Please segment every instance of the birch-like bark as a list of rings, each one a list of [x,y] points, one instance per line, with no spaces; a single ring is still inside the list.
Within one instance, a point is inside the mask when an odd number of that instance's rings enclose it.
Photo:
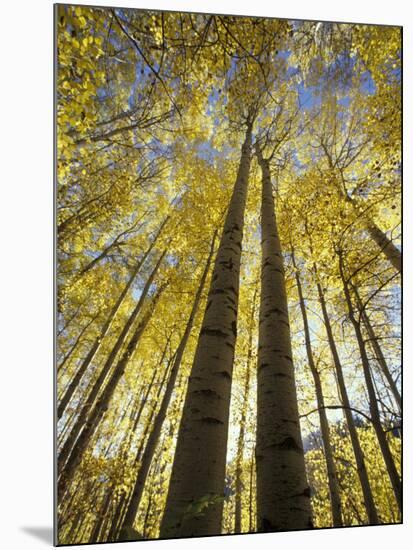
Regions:
[[[58,484],[58,493],[61,499],[65,492],[68,482],[73,476],[94,433],[98,425],[99,421],[107,410],[118,383],[124,373],[126,367],[135,350],[140,339],[152,315],[154,309],[163,291],[164,287],[160,287],[156,295],[152,300],[150,305],[136,329],[123,354],[114,368],[106,386],[97,400],[94,407],[88,417],[83,429],[78,438],[74,447],[60,476]]]
[[[113,496],[112,488],[109,488],[103,500],[102,505],[97,516],[95,524],[88,541],[91,544],[95,543],[99,541],[99,537],[103,530],[105,524],[107,520],[107,517]]]
[[[153,387],[157,375],[158,373],[156,368],[154,371],[152,377],[148,386],[144,391],[137,411],[134,418],[131,433],[132,435],[136,431],[141,419],[143,411]],[[161,361],[159,363],[160,367],[162,365],[167,349],[168,344],[169,346],[169,340],[165,347],[161,357]]]
[[[400,272],[402,271],[402,263],[401,252],[385,234],[384,232],[379,229],[375,223],[368,219],[367,224],[367,229],[369,234],[374,241],[377,245],[382,251],[386,257],[395,269]]]
[[[95,431],[100,419],[108,408],[111,399],[119,381],[122,376],[127,365],[136,348],[141,336],[145,329],[152,315],[154,309],[165,287],[161,286],[151,301],[147,310],[138,324],[125,350],[114,367],[108,381],[87,417],[80,434],[69,455],[66,463],[59,472],[58,491],[59,498],[63,497],[68,483],[72,478]]]
[[[147,478],[167,413],[172,394],[175,387],[176,381],[181,363],[197,312],[212,259],[216,234],[214,235],[209,254],[202,274],[192,307],[182,338],[176,352],[174,361],[160,407],[152,424],[152,428],[141,459],[138,473],[126,513],[123,521],[123,525],[120,538],[127,537],[128,528],[133,527]]]
[[[124,288],[119,296],[99,334],[95,340],[87,355],[81,364],[59,403],[58,410],[58,420],[62,416],[76,389],[91,363],[96,356],[101,346],[102,341],[109,331],[112,325],[113,321],[123,302],[128,292],[136,278],[142,266],[151,252],[168,220],[169,215],[161,225],[156,235],[143,255],[134,268]],[[89,397],[87,402],[90,402]]]
[[[306,350],[308,362],[314,383],[316,398],[318,412],[327,471],[327,476],[333,523],[334,528],[343,526],[342,513],[342,506],[339,486],[337,478],[337,470],[333,455],[333,450],[331,442],[329,425],[325,407],[324,397],[321,379],[315,363],[312,348],[309,324],[299,271],[295,261],[294,253],[292,250],[292,261],[294,267],[300,306],[303,322]]]
[[[369,339],[369,342],[371,346],[382,373],[387,381],[394,399],[395,400],[400,413],[402,409],[401,400],[401,396],[397,386],[391,374],[377,337],[368,315],[364,308],[359,294],[356,288],[353,287],[354,294],[356,298],[357,306],[359,311]]]
[[[364,378],[366,386],[369,402],[370,415],[372,422],[391,483],[398,507],[401,513],[402,505],[402,492],[401,481],[390,450],[386,435],[381,423],[379,410],[368,358],[364,340],[361,329],[361,323],[356,318],[350,292],[349,284],[345,277],[342,254],[340,252],[339,259],[340,274],[343,286],[349,317],[354,329],[359,349]]]
[[[257,528],[258,532],[305,529],[313,527],[310,502],[310,490],[306,477],[304,454],[300,429],[294,370],[292,356],[291,341],[283,262],[276,222],[269,163],[262,156],[258,147],[257,156],[262,172],[262,194],[261,215],[262,237],[261,297],[259,327],[258,365],[257,380],[257,432],[256,455],[257,487]]]
[[[221,530],[224,491],[229,412],[234,354],[236,340],[240,266],[245,209],[251,154],[252,120],[247,127],[237,176],[216,258],[205,311],[188,386],[178,437],[170,484],[160,534],[162,538],[186,536],[219,535]],[[202,515],[196,512],[203,505]]]
[[[343,370],[338,352],[333,333],[321,284],[317,282],[317,288],[329,345],[335,368],[338,386],[348,429],[356,462],[357,472],[360,482],[369,523],[373,525],[380,523],[372,492],[370,483],[367,472],[364,455],[360,443],[351,409],[351,405],[346,386]]]
[[[87,416],[93,408],[96,399],[113,364],[120,350],[123,345],[134,322],[141,311],[147,295],[157,272],[166,253],[166,249],[158,260],[149,277],[145,285],[141,295],[135,307],[124,326],[115,343],[104,365],[86,398],[86,400],[81,408],[79,415],[59,454],[58,462],[59,472],[59,476],[75,444],[78,435],[85,425]]]
[[[348,192],[345,185],[342,173],[341,176],[343,187],[339,185],[337,187],[344,199],[351,204],[357,214],[361,216],[364,221],[365,228],[372,239],[381,250],[393,267],[400,272],[402,271],[402,253],[369,216],[362,212],[357,202]],[[333,171],[336,169],[331,155],[325,147],[322,147],[326,155],[329,167]]]
[[[251,460],[249,476],[250,477],[249,484],[249,508],[248,513],[249,511],[248,531],[251,533],[253,530],[253,503],[254,497],[253,488],[253,484],[255,468],[254,469],[255,463],[255,448],[253,454],[252,452]]]
[[[255,289],[253,298],[250,318],[248,328],[248,345],[246,365],[245,381],[243,391],[243,401],[240,422],[240,430],[237,445],[236,470],[235,475],[235,518],[234,533],[242,533],[242,469],[244,452],[245,434],[245,427],[247,415],[251,375],[251,368],[253,336],[253,329],[255,317],[257,289]]]
[[[98,314],[89,320],[81,330],[75,340],[73,344],[64,356],[61,361],[57,366],[57,373],[60,374],[63,368],[66,363],[70,358],[76,349],[82,338],[84,334],[89,327],[95,320],[98,316]]]
[[[145,421],[145,427],[140,439],[140,443],[131,467],[134,469],[138,466],[146,441],[149,430],[152,425],[157,403],[165,384],[171,363],[173,359],[169,359],[165,368],[164,361],[170,342],[170,336],[165,345],[159,361],[157,367],[153,369],[154,372],[149,387],[145,393],[133,423],[132,429],[129,434],[128,440],[125,447],[125,460],[134,434],[136,430],[146,404],[150,404],[149,397],[156,378],[163,367],[164,370],[158,382],[158,388],[153,398],[155,405],[151,407],[151,410]],[[108,536],[108,541],[113,541],[118,540],[118,535],[123,523],[123,518],[128,507],[129,500],[130,500],[132,491],[126,492],[126,491],[121,494],[115,510]]]

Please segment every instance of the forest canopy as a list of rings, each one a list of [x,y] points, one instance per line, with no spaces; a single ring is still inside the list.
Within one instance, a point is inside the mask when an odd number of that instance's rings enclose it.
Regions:
[[[56,8],[57,240],[57,472],[58,544],[68,544],[397,523],[401,521],[401,63],[401,29],[397,27],[126,9],[60,5]]]

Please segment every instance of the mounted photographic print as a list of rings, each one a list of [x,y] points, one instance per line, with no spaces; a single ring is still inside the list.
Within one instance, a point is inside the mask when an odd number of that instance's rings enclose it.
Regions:
[[[56,238],[56,500],[55,542],[59,545],[285,531],[401,523],[401,472],[401,27],[59,4],[55,6]]]

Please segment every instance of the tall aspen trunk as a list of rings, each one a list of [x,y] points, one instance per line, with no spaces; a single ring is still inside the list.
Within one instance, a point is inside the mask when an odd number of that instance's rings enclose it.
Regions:
[[[252,120],[247,126],[238,172],[215,262],[206,308],[198,341],[181,421],[169,489],[160,532],[161,538],[220,534],[223,505],[230,399],[234,354],[236,340],[240,266],[244,220],[251,155]],[[196,512],[203,505],[202,515]]]
[[[57,444],[59,448],[65,439],[69,430],[70,426],[72,425],[73,421],[76,416],[76,411],[74,410],[69,413],[68,413],[64,426],[62,430],[59,434],[57,440]]]
[[[339,259],[340,275],[342,280],[345,297],[350,320],[354,328],[358,344],[363,372],[369,401],[370,414],[372,422],[392,486],[393,490],[400,512],[402,508],[402,490],[400,478],[392,456],[385,432],[382,427],[378,405],[369,363],[366,349],[361,329],[361,323],[356,319],[351,297],[349,285],[345,277],[344,272],[342,253],[339,253]]]
[[[118,532],[120,528],[121,518],[124,512],[127,491],[123,487],[119,492],[118,496],[112,498],[112,512],[109,524],[107,530],[106,542],[111,542],[116,540]],[[131,446],[134,433],[133,430],[129,429],[129,434],[123,439],[121,456],[122,474],[119,475],[117,481],[120,485],[130,467],[130,463],[128,457]],[[135,403],[135,408],[139,403],[138,415],[140,416],[143,408],[142,405],[142,401],[146,402],[147,396],[150,390],[148,391],[141,392]],[[154,375],[151,380],[150,384],[151,388],[158,369],[154,368]],[[132,416],[131,421],[135,422]]]
[[[156,294],[153,298],[147,310],[138,324],[124,352],[113,369],[108,381],[88,416],[83,426],[82,430],[71,451],[66,463],[59,472],[58,491],[59,499],[62,499],[68,483],[72,478],[95,431],[99,421],[108,408],[110,401],[130,359],[136,348],[141,336],[145,329],[151,317],[153,311],[165,287],[161,286]]]
[[[249,511],[248,509],[249,514],[248,531],[251,533],[253,530],[253,503],[254,497],[253,488],[253,484],[255,468],[254,469],[255,463],[255,459],[254,461],[255,453],[255,448],[252,454],[251,459],[250,469],[249,476],[250,474],[249,493]]]
[[[64,356],[61,361],[57,366],[57,370],[58,374],[60,374],[63,368],[66,363],[70,358],[76,349],[82,338],[82,337],[91,324],[94,322],[98,315],[96,315],[90,319],[81,330],[78,335],[75,341],[71,347]]]
[[[76,491],[79,487],[79,483],[78,483],[67,499],[64,505],[64,510],[62,510],[59,516],[59,533],[62,533],[64,528],[71,522],[73,521],[71,518],[75,509],[74,505],[76,498]]]
[[[170,371],[170,365],[175,361],[176,352],[169,360],[158,383],[158,388],[153,398],[153,404],[145,422],[145,427],[141,435],[139,445],[133,462],[131,468],[136,469],[138,468],[142,459],[143,453],[147,443],[147,439],[154,422],[158,402],[161,395]],[[116,517],[110,531],[111,535],[111,540],[118,540],[118,534],[121,529],[124,522],[124,517],[129,507],[129,503],[133,494],[133,490],[123,493],[116,511]],[[121,539],[126,540],[137,540],[136,532],[130,531],[130,525],[122,534]],[[158,368],[153,369],[157,375],[162,366],[169,343],[169,338],[161,357]],[[132,436],[137,427],[136,418],[130,435]],[[148,391],[147,397],[150,395]]]
[[[67,331],[69,327],[73,322],[75,320],[81,309],[85,304],[88,300],[88,298],[85,298],[82,302],[82,303],[77,306],[75,310],[67,320],[65,320],[65,324],[58,330],[56,335],[57,339],[63,332]]]
[[[61,400],[58,407],[58,418],[60,419],[80,382],[80,381],[98,352],[100,348],[102,341],[109,331],[114,319],[122,304],[127,294],[142,266],[155,245],[159,237],[169,218],[168,216],[161,225],[156,235],[145,252],[142,257],[137,263],[128,280],[124,288],[119,296],[99,334],[79,368]]]
[[[242,481],[242,464],[244,448],[245,430],[245,418],[244,422],[240,424],[240,431],[237,445],[238,447],[237,452],[235,480],[235,500],[234,523],[234,533],[242,533],[242,490],[243,486]],[[242,416],[247,405],[246,399],[244,402]]]
[[[242,530],[242,471],[244,451],[245,431],[245,427],[248,408],[248,403],[250,387],[251,373],[252,346],[253,336],[253,329],[255,316],[257,289],[255,289],[253,299],[249,324],[248,329],[248,346],[246,366],[245,382],[243,390],[243,402],[240,421],[240,430],[237,445],[236,470],[235,475],[235,519],[234,532],[239,534]]]
[[[153,424],[157,410],[160,397],[170,374],[170,368],[175,358],[175,353],[168,361],[165,369],[159,382],[158,390],[156,392],[153,401],[154,402],[151,408],[151,410],[145,423],[145,427],[141,437],[141,440],[135,456],[134,465],[138,465],[142,459],[143,453],[147,442],[148,434],[150,434],[151,428]]]
[[[77,536],[80,529],[82,525],[82,520],[85,514],[81,511],[76,514],[76,515],[74,520],[70,528],[68,536],[66,537],[69,542],[70,540],[70,543],[76,543],[77,541]],[[63,545],[65,542],[64,540]]]
[[[342,515],[342,507],[336,467],[333,455],[333,451],[331,443],[329,424],[326,412],[323,392],[321,379],[315,363],[312,349],[311,338],[306,308],[299,272],[296,263],[294,255],[294,250],[291,254],[295,273],[300,306],[303,322],[306,350],[308,362],[313,379],[315,389],[317,406],[319,417],[323,446],[327,470],[327,476],[333,523],[334,528],[343,526]]]
[[[139,424],[145,406],[149,397],[151,391],[154,384],[157,373],[157,369],[155,368],[150,382],[148,386],[145,390],[142,396],[140,404],[134,418],[131,433],[132,435],[136,430]],[[166,353],[167,347],[166,345],[164,351],[162,354],[160,365],[162,365]]]
[[[76,276],[75,280],[80,280],[86,273],[92,269],[98,264],[104,260],[114,248],[119,247],[119,243],[116,239],[111,243],[97,256],[93,259],[84,267],[80,269]]]
[[[157,368],[152,369],[154,372],[148,388],[145,392],[140,404],[136,415],[134,419],[132,428],[125,446],[124,461],[126,462],[127,454],[131,444],[132,437],[137,428],[139,422],[144,408],[148,400],[153,385],[165,358],[170,339],[168,339],[163,351]],[[131,494],[125,491],[121,494],[113,515],[112,522],[108,535],[108,541],[113,541],[118,540],[118,534],[122,526],[123,519]],[[134,464],[130,467],[134,468],[139,462],[149,428],[152,425],[155,409],[154,406],[145,423],[145,427],[135,458]],[[154,399],[156,403],[162,391],[167,374],[169,370],[170,362],[169,360],[159,383],[159,386]]]
[[[335,341],[327,309],[323,290],[319,282],[317,284],[317,289],[330,349],[335,368],[340,395],[342,404],[344,408],[344,413],[351,441],[356,463],[358,476],[359,478],[369,523],[374,525],[380,523],[372,492],[370,483],[367,472],[364,456],[360,443],[351,409],[351,405],[348,395],[341,363]]]
[[[118,540],[118,534],[121,526],[121,522],[124,511],[127,498],[127,492],[122,492],[117,503],[113,516],[111,525],[106,542],[112,542]]]
[[[157,272],[166,253],[166,249],[158,260],[149,277],[145,285],[141,295],[135,307],[124,326],[115,343],[99,375],[87,396],[86,400],[82,406],[78,417],[58,456],[59,475],[73,448],[80,432],[85,425],[87,416],[92,409],[95,401],[114,362],[116,357],[125,341],[132,326],[142,308],[150,288]]]
[[[385,234],[385,233],[380,230],[375,223],[368,219],[367,225],[367,229],[369,234],[374,241],[377,245],[382,251],[386,257],[395,269],[400,272],[402,271],[402,265],[401,252]]]
[[[171,398],[176,382],[181,363],[202,296],[205,283],[209,271],[214,249],[214,245],[216,236],[216,232],[213,238],[209,255],[202,274],[192,307],[182,338],[176,352],[174,361],[160,407],[152,424],[152,428],[141,459],[138,473],[126,513],[124,519],[120,538],[124,538],[128,539],[128,530],[133,527],[136,516],[142,496],[145,484],[159,439],[163,424],[165,420]]]
[[[363,305],[357,289],[354,287],[353,289],[359,311],[369,339],[369,341],[381,371],[388,383],[392,394],[395,400],[400,413],[402,408],[401,401],[401,396],[396,384],[391,374],[377,337],[372,325]]]
[[[260,532],[304,529],[313,527],[310,500],[310,491],[306,477],[304,454],[300,429],[294,370],[293,366],[290,331],[282,254],[277,229],[271,179],[268,161],[263,158],[260,150],[257,146],[257,156],[262,172],[262,193],[261,216],[262,237],[261,298],[260,309],[257,384],[257,432],[256,455],[257,487],[257,529]]]
[[[343,187],[338,186],[338,190],[344,199],[351,204],[357,214],[361,216],[364,221],[365,228],[372,239],[381,250],[393,267],[400,272],[402,271],[402,256],[401,252],[385,234],[375,223],[370,217],[362,212],[356,200],[348,194],[347,190],[345,189],[344,180],[343,180]],[[331,156],[326,149],[324,149],[330,169],[334,171],[335,169],[333,161]]]
[[[103,500],[98,516],[97,516],[95,525],[93,529],[89,538],[88,542],[92,544],[98,541],[103,528],[106,522],[108,513],[113,495],[112,489],[109,489],[106,494]]]

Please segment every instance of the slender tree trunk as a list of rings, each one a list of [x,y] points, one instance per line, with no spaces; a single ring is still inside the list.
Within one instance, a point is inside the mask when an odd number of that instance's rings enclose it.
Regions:
[[[138,227],[138,223],[147,215],[148,211],[146,211],[143,216],[139,218],[129,227],[125,230],[118,234],[115,238],[99,255],[94,258],[80,270],[78,274],[76,274],[77,279],[81,278],[84,275],[89,271],[96,265],[106,258],[110,252],[114,249],[119,248],[125,244],[121,239],[134,231],[138,231],[142,226],[144,222]],[[161,231],[167,220],[165,220],[161,226],[160,232]],[[152,247],[156,241],[156,237],[155,240],[151,243]]]
[[[59,533],[63,532],[63,528],[71,521],[70,517],[71,513],[73,515],[76,509],[75,505],[76,495],[77,490],[80,486],[80,482],[75,485],[75,486],[68,499],[66,499],[64,503],[58,502],[59,512],[58,522],[59,528]]]
[[[76,468],[80,462],[84,452],[88,446],[89,442],[95,431],[99,421],[108,407],[113,394],[122,375],[128,363],[136,348],[142,334],[151,317],[154,308],[162,293],[164,286],[161,286],[156,294],[153,298],[147,310],[142,319],[138,324],[123,354],[113,369],[112,373],[108,381],[84,423],[82,430],[71,451],[66,463],[59,472],[58,494],[63,497],[68,481],[72,479]]]
[[[69,228],[73,232],[72,226],[76,224],[77,228],[84,227],[96,218],[98,214],[94,213],[90,210],[91,205],[99,201],[103,201],[106,195],[110,193],[115,183],[111,183],[109,188],[95,196],[85,201],[79,209],[57,225],[57,235],[58,243],[63,241],[63,238],[66,238],[68,232],[70,234]]]
[[[366,385],[369,402],[370,414],[372,421],[387,470],[393,490],[400,512],[402,508],[402,491],[400,478],[392,456],[385,432],[381,424],[380,415],[372,378],[366,349],[362,334],[360,322],[356,319],[351,297],[349,285],[344,275],[344,271],[342,254],[340,252],[339,257],[340,274],[342,281],[350,320],[353,325],[358,344],[363,372]]]
[[[82,362],[75,375],[68,387],[58,406],[58,418],[60,419],[86,371],[100,349],[102,341],[109,331],[114,319],[143,264],[152,250],[169,218],[168,216],[162,224],[155,237],[142,257],[137,263],[129,278],[127,283],[119,296],[99,334],[85,358]],[[87,400],[90,404],[90,395]],[[118,348],[115,353],[117,353]]]
[[[159,369],[154,367],[152,377],[147,388],[140,392],[140,396],[137,400],[137,410],[133,419],[133,425],[125,442],[125,446],[123,454],[124,473],[126,468],[129,468],[127,461],[128,452],[130,448],[133,435],[137,428],[141,419],[144,408],[148,401],[149,396],[154,385]],[[121,494],[117,503],[112,517],[111,524],[108,534],[107,539],[108,542],[117,540],[119,530],[121,529],[122,520],[129,497],[128,493],[124,490]],[[169,343],[169,338],[161,355],[161,359],[158,365],[162,365]],[[141,441],[141,447],[143,442]]]
[[[82,525],[82,520],[84,516],[84,515],[81,511],[79,512],[78,512],[71,526],[69,531],[69,535],[66,539],[72,544],[77,542],[77,536],[80,529]],[[63,543],[59,541],[60,545],[61,544]]]
[[[84,523],[85,515],[82,509],[75,514],[76,507],[71,506],[76,502],[75,497],[77,496],[74,490],[68,503],[64,503],[69,516],[74,515],[74,517],[69,530],[69,536],[64,537],[66,541],[72,544],[81,541],[80,537],[77,537],[84,527]],[[93,498],[94,491],[96,487],[96,483],[94,483],[92,479],[87,479],[85,483],[85,492]],[[64,522],[59,516],[58,533],[62,533],[63,525],[69,521],[68,517]],[[77,490],[80,486],[80,482],[76,488]],[[62,540],[58,542],[62,545]],[[61,504],[61,502],[57,501]]]
[[[254,467],[254,463],[255,449],[251,457],[250,474],[249,495],[249,527],[248,531],[251,533],[253,529],[253,502],[254,496],[253,489]]]
[[[112,490],[108,490],[105,496],[94,527],[91,534],[88,542],[91,544],[98,542],[99,536],[101,532],[106,519],[106,516],[108,512],[113,495]]]
[[[174,360],[175,354],[168,361],[163,373],[157,390],[153,399],[154,403],[148,416],[145,423],[145,427],[140,438],[140,443],[137,450],[134,461],[131,467],[133,469],[138,468],[140,463],[150,429],[153,424],[154,419],[158,402],[166,381],[168,377],[170,366]],[[128,508],[133,491],[123,493],[116,510],[112,525],[110,532],[111,540],[118,540],[118,534],[122,527],[124,521],[123,519]],[[163,363],[169,343],[169,338],[160,357],[158,368],[154,368],[154,374],[157,375],[162,367]],[[125,539],[138,540],[136,534],[128,528],[126,534],[122,536]],[[135,417],[134,425],[130,435],[132,436],[137,427],[138,423]],[[144,399],[145,405],[149,396],[150,392],[148,391]],[[154,376],[151,382],[152,387],[154,380]],[[141,406],[139,410],[140,415],[142,411]]]
[[[234,533],[242,533],[242,487],[243,489],[242,480],[242,463],[244,447],[245,431],[245,417],[244,421],[240,423],[240,433],[239,433],[237,454],[235,480],[235,495],[234,528]],[[247,401],[245,398],[243,409],[243,413],[247,406]]]
[[[343,526],[342,517],[342,506],[339,486],[337,479],[337,472],[331,442],[329,425],[325,407],[324,398],[321,379],[315,363],[312,349],[310,332],[305,302],[299,272],[295,261],[294,252],[292,251],[292,260],[295,271],[295,275],[304,329],[305,343],[309,367],[313,378],[320,424],[322,438],[327,470],[327,477],[329,490],[333,524],[334,528]]]
[[[142,538],[145,539],[147,538],[148,526],[149,521],[149,517],[152,505],[153,497],[153,490],[151,490],[149,494],[147,507],[146,509],[143,526],[142,533]]]
[[[89,320],[81,330],[75,340],[72,346],[71,347],[64,356],[60,363],[57,366],[57,372],[60,373],[66,363],[72,355],[77,347],[82,337],[91,324],[92,324],[97,317],[99,315],[95,315],[94,317]]]
[[[179,419],[181,415],[182,408],[186,392],[186,384],[183,383],[184,376],[181,374],[178,379],[176,383],[175,391],[177,395],[176,399],[174,400],[173,405],[171,412],[171,418]],[[175,441],[179,426],[179,423],[170,422],[169,425],[168,436]]]
[[[59,466],[59,476],[64,466],[80,432],[85,424],[87,416],[92,409],[99,392],[121,348],[124,343],[133,324],[138,315],[141,310],[153,281],[166,252],[166,249],[158,260],[147,281],[140,297],[135,307],[124,326],[115,343],[97,379],[94,383],[82,407],[74,425],[59,454],[58,462]]]
[[[138,265],[132,273],[128,281],[113,307],[112,308],[108,317],[98,336],[94,341],[88,353],[77,370],[75,375],[68,386],[58,406],[58,419],[61,418],[74,393],[78,387],[80,382],[97,353],[105,336],[108,332],[119,309],[138,272],[140,266]]]
[[[402,271],[402,265],[401,252],[385,234],[379,229],[375,223],[368,219],[367,225],[367,229],[369,234],[377,245],[382,251],[386,257],[395,269],[400,272]]]
[[[119,246],[119,244],[116,240],[111,243],[96,257],[91,260],[86,266],[81,269],[77,275],[77,278],[80,278],[93,268],[93,267],[106,258],[111,251],[113,249],[117,246]]]
[[[240,429],[237,446],[236,470],[235,477],[235,520],[234,533],[240,533],[242,529],[242,470],[244,451],[245,429],[246,420],[248,408],[248,403],[250,387],[253,331],[255,317],[257,289],[255,289],[252,304],[250,320],[248,328],[249,339],[248,340],[248,347],[246,365],[245,381],[243,393],[243,402],[240,421]]]
[[[358,476],[359,478],[369,523],[374,525],[380,523],[372,492],[370,483],[367,472],[364,456],[360,443],[351,409],[351,406],[347,391],[342,367],[332,330],[324,296],[323,290],[319,282],[317,288],[329,345],[335,368],[341,400],[351,441],[356,463]]]
[[[251,144],[252,122],[249,122],[242,150],[239,168],[232,197],[229,206],[211,280],[207,303],[188,387],[177,443],[170,484],[160,534],[161,538],[220,534],[223,505],[230,398],[234,353],[237,330],[237,316],[239,285],[239,277],[244,219],[251,155]],[[201,503],[205,504],[202,516],[192,512]]]
[[[66,322],[64,326],[62,328],[57,331],[57,337],[59,337],[62,333],[66,331],[77,316],[82,307],[84,306],[87,299],[85,299],[76,309],[74,312]]]
[[[151,316],[157,302],[162,292],[163,288],[162,286],[153,299],[148,310],[138,325],[122,356],[114,368],[109,380],[88,417],[82,430],[60,476],[58,484],[58,490],[61,498],[63,497],[68,481],[72,478],[95,431],[100,419],[108,409],[110,401],[114,393],[118,383],[125,370],[126,366],[133,354]]]
[[[127,497],[127,493],[123,491],[120,496],[113,515],[112,522],[108,535],[106,542],[112,542],[118,540],[118,533],[121,526],[121,521],[124,511],[126,501]]]
[[[73,420],[76,416],[76,411],[72,409],[65,419],[65,423],[61,431],[59,432],[57,440],[57,444],[59,448],[62,444],[62,443],[66,438],[69,431],[69,429],[73,422]]]
[[[364,213],[355,199],[349,195],[345,186],[343,177],[341,173],[341,177],[344,187],[338,186],[339,191],[345,200],[351,204],[357,214],[361,216],[365,223],[365,227],[371,238],[381,250],[388,260],[397,271],[401,272],[402,268],[401,252],[385,234],[374,222],[369,216]],[[324,147],[324,151],[327,157],[328,163],[331,170],[335,170],[334,164],[331,156],[328,151]]]
[[[171,110],[152,118],[145,120],[140,120],[136,122],[122,127],[118,127],[101,134],[97,135],[91,135],[87,138],[81,138],[75,141],[75,144],[82,145],[88,141],[95,142],[103,141],[107,140],[112,137],[125,132],[132,130],[136,128],[145,129],[169,119],[174,111]]]
[[[143,411],[148,399],[158,373],[156,368],[154,371],[150,382],[142,397],[141,402],[135,416],[131,433],[135,432],[140,421]],[[167,346],[165,346],[165,351],[162,355],[160,364],[162,364],[165,354],[166,354]],[[169,340],[168,343],[169,345]]]
[[[303,446],[301,437],[292,353],[287,301],[285,286],[283,261],[276,223],[271,179],[268,161],[263,158],[257,146],[257,156],[262,172],[262,194],[261,215],[262,237],[261,297],[259,327],[257,386],[257,433],[256,456],[257,482],[257,531],[264,532],[312,528],[310,498],[310,491],[306,477]]]
[[[357,306],[359,311],[369,339],[369,341],[373,350],[378,363],[383,374],[388,383],[393,396],[400,412],[402,407],[401,404],[401,396],[396,384],[391,374],[377,337],[362,303],[357,289],[354,286],[354,294],[356,298]]]
[[[211,247],[210,252],[198,287],[188,321],[183,335],[175,355],[175,359],[171,370],[165,392],[162,399],[160,407],[153,422],[152,427],[140,464],[139,470],[127,511],[124,518],[121,537],[128,538],[128,530],[133,527],[135,519],[139,506],[148,474],[158,442],[164,421],[166,417],[169,404],[176,382],[182,359],[193,325],[194,321],[202,296],[205,283],[209,270],[213,254],[216,235],[215,232]]]
[[[136,466],[141,462],[144,450],[147,443],[148,435],[150,432],[153,425],[156,414],[157,409],[159,400],[166,382],[170,373],[170,368],[175,359],[175,353],[168,361],[168,362],[161,378],[157,392],[155,394],[152,405],[151,410],[146,421],[144,430],[142,434],[140,444],[136,453],[134,464]]]

